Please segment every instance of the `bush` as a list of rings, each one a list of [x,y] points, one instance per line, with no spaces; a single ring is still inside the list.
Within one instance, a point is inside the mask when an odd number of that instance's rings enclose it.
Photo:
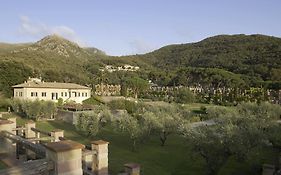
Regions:
[[[7,110],[11,105],[10,106],[10,102],[11,104],[10,99],[5,98],[1,98],[0,101],[0,111],[7,111]]]
[[[199,116],[194,116],[190,118],[190,121],[191,123],[196,122],[200,122],[201,120]]]
[[[178,103],[193,103],[195,100],[195,96],[189,89],[185,88],[182,88],[178,90],[175,94],[175,101]]]
[[[96,96],[92,96],[92,97],[83,101],[83,104],[96,105],[104,104],[104,102],[102,101],[100,97]]]
[[[111,109],[120,109],[127,110],[127,112],[131,114],[132,113],[134,113],[137,109],[137,104],[134,102],[127,100],[116,100],[109,102],[108,105]]]
[[[36,120],[44,118],[47,119],[52,118],[53,116],[56,112],[56,106],[54,102],[50,101],[44,101],[34,100],[36,101],[23,100],[13,99],[10,104],[12,107],[13,111],[21,115],[21,116]]]

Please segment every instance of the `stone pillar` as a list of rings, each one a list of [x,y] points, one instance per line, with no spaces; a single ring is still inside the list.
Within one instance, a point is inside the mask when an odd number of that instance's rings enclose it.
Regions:
[[[274,165],[264,164],[263,165],[263,170],[262,175],[273,175],[275,170],[275,169]]]
[[[91,143],[92,147],[93,154],[92,171],[97,175],[108,175],[108,144],[110,143],[102,140],[97,140],[99,141],[94,141]]]
[[[83,169],[88,170],[90,170],[92,168],[93,156],[93,151],[86,149],[84,149],[83,152],[82,159]]]
[[[35,138],[36,137],[36,133],[35,132],[31,130],[31,128],[35,128],[35,123],[32,121],[28,121],[25,125],[25,138],[29,139],[30,138]]]
[[[11,117],[13,118],[8,118],[8,120],[13,122],[12,126],[14,130],[16,127],[16,117]],[[16,135],[16,131],[11,132]]]
[[[51,132],[51,137],[53,137],[55,138],[51,141],[53,142],[57,142],[61,140],[58,138],[63,137],[64,137],[64,130],[57,129],[52,131]]]
[[[13,146],[13,142],[9,139],[0,137],[0,153],[5,153],[14,154],[15,152],[15,148]],[[2,131],[6,131],[12,133],[13,133],[14,122],[7,120],[0,120],[0,132]]]
[[[54,162],[54,170],[49,174],[52,175],[81,175],[83,174],[82,167],[82,159],[81,161],[82,155],[82,151],[85,147],[85,146],[79,143],[69,140],[63,140],[65,141],[55,142],[51,142],[46,145],[46,158]]]
[[[140,175],[140,165],[135,163],[127,163],[129,164],[124,164],[125,172],[129,175]]]

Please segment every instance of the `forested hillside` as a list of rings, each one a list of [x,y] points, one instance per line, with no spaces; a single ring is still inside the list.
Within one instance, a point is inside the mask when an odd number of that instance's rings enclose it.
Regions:
[[[203,40],[197,43],[174,45],[167,46],[146,55],[142,58],[157,67],[172,70],[188,67],[219,68],[238,74],[243,74],[259,78],[265,80],[280,81],[281,79],[280,72],[281,74],[281,39],[279,38],[260,35],[220,35]]]
[[[105,65],[115,65],[130,64],[141,68],[139,72],[135,73],[117,73],[113,74],[107,73],[102,76],[109,83],[120,84],[125,76],[139,76],[145,79],[150,79],[154,82],[160,85],[182,85],[199,84],[209,86],[210,84],[215,87],[230,86],[262,86],[266,85],[269,87],[280,88],[281,74],[281,38],[259,35],[223,35],[211,37],[196,43],[173,45],[167,46],[147,54],[139,55],[133,55],[118,57],[108,56],[104,52],[94,48],[82,48],[74,43],[55,35],[51,35],[46,37],[39,41],[34,43],[20,44],[10,44],[0,43],[0,91],[4,91],[7,95],[11,95],[11,85],[19,83],[23,81],[29,76],[40,76],[46,81],[51,81],[74,82],[82,84],[90,84],[97,83],[101,77],[100,68]]]

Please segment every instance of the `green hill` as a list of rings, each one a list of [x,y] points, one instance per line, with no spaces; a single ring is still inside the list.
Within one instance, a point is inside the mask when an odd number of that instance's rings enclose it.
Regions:
[[[148,54],[144,55],[143,58],[146,61],[150,61],[152,65],[161,69],[176,70],[182,68],[189,67],[218,68],[227,70],[237,74],[242,74],[266,80],[281,81],[281,76],[276,76],[281,73],[281,39],[279,38],[261,35],[221,35],[219,36],[211,37],[196,43],[167,46]]]
[[[261,35],[223,35],[211,37],[196,43],[183,44],[166,46],[147,54],[116,57],[106,55],[103,51],[95,48],[82,48],[77,44],[55,35],[50,35],[35,43],[17,44],[12,44],[0,43],[0,91],[4,91],[7,95],[11,95],[11,91],[10,87],[15,84],[23,82],[29,76],[40,76],[46,81],[76,82],[82,84],[90,84],[97,81],[99,74],[99,68],[106,64],[115,65],[132,64],[141,68],[139,73],[134,73],[134,75],[140,76],[145,79],[150,79],[161,85],[173,85],[203,84],[211,84],[215,86],[224,85],[236,84],[253,85],[261,82],[280,83],[281,79],[281,38]],[[119,83],[122,76],[133,76],[129,73],[118,73],[114,74],[107,74],[108,79],[108,83]],[[225,83],[217,83],[218,80]]]

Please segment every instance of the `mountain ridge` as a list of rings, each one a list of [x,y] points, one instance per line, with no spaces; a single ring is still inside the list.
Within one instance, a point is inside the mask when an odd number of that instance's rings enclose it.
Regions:
[[[248,35],[241,34],[237,35],[221,35],[210,37],[194,43],[168,45],[146,54],[122,56],[111,56],[107,55],[101,50],[94,48],[83,48],[78,45],[59,36],[47,36],[36,42],[25,44],[0,44],[0,71],[2,79],[0,83],[5,84],[4,88],[0,86],[0,90],[6,89],[10,86],[22,82],[28,76],[41,76],[47,81],[75,82],[81,84],[86,84],[94,82],[98,79],[100,68],[106,65],[119,65],[130,64],[136,66],[140,66],[140,72],[136,72],[135,74],[145,79],[149,79],[161,85],[170,85],[180,79],[188,79],[188,77],[177,77],[184,70],[189,72],[184,72],[184,75],[188,76],[204,69],[214,69],[206,72],[224,74],[228,75],[227,71],[235,74],[240,78],[245,78],[256,82],[265,81],[281,81],[281,39],[277,37],[262,35]],[[107,83],[120,83],[121,79],[125,75],[117,74],[108,74],[110,81]],[[8,83],[7,77],[14,77],[19,77]],[[217,71],[218,68],[223,71]],[[185,68],[193,68],[188,70]]]

